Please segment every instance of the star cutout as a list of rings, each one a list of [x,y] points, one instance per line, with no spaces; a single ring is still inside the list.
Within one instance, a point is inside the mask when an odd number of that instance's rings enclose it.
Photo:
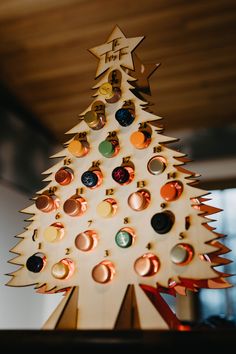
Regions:
[[[134,70],[129,72],[129,73],[133,78],[137,79],[136,81],[132,82],[132,85],[140,91],[146,94],[151,95],[149,80],[150,77],[160,65],[161,64],[145,64],[145,66],[136,54],[133,55],[134,63]]]
[[[96,78],[113,65],[116,66],[123,66],[127,68],[132,70],[134,69],[132,57],[131,53],[145,37],[138,37],[126,38],[125,36],[118,26],[115,26],[106,43],[88,50],[100,60],[98,66],[96,74]]]

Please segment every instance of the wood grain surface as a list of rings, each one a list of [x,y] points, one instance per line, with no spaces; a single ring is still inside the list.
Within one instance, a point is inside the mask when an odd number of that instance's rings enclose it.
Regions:
[[[158,63],[162,64],[150,80],[154,113],[166,118],[166,126],[171,129],[180,129],[219,126],[234,123],[236,110],[235,99],[235,84],[236,74],[235,63],[236,51],[235,47],[236,31],[236,4],[234,0],[200,0],[196,1],[178,0],[121,0],[117,1],[103,0],[0,0],[0,78],[26,107],[36,115],[41,122],[51,130],[59,142],[64,142],[63,133],[68,130],[77,123],[78,115],[87,108],[92,101],[92,90],[97,64],[96,59],[86,50],[104,43],[117,23],[127,37],[146,36],[145,40],[141,43],[136,52],[144,63]]]

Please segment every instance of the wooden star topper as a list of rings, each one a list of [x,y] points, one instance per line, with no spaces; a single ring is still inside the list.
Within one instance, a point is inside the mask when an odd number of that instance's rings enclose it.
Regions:
[[[137,89],[142,92],[146,94],[151,95],[149,80],[150,77],[160,65],[159,63],[157,64],[143,64],[142,62],[136,54],[133,54],[134,66],[134,71],[130,71],[129,74],[133,77],[137,79],[136,81],[132,82],[132,85]]]
[[[145,37],[140,37],[126,38],[125,36],[118,26],[116,26],[110,35],[106,43],[96,47],[89,49],[89,51],[93,54],[98,58],[99,58],[99,62],[96,74],[96,78],[109,68],[111,65],[118,66],[123,66],[127,68],[132,70],[134,69],[132,57],[131,53]]]

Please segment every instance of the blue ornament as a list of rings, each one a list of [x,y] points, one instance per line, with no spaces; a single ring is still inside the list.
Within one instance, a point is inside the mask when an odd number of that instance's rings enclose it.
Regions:
[[[117,110],[115,114],[115,117],[117,121],[118,121],[120,125],[124,127],[128,126],[132,124],[135,118],[134,116],[129,109],[122,108],[118,110]]]
[[[90,171],[87,171],[82,174],[81,179],[82,183],[87,187],[91,188],[96,186],[98,182],[98,177],[94,172]]]
[[[42,257],[38,256],[36,255],[37,254],[33,255],[27,259],[26,266],[29,271],[35,273],[39,273],[42,269],[44,265],[44,262]]]

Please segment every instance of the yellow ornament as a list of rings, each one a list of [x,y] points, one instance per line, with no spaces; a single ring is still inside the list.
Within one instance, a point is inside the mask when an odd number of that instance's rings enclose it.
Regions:
[[[69,152],[76,157],[81,157],[83,154],[83,146],[79,140],[74,140],[70,142],[68,148]]]
[[[107,82],[107,83],[102,84],[99,89],[98,91],[100,95],[104,96],[105,99],[111,99],[109,98],[113,97],[113,88],[111,84]]]

